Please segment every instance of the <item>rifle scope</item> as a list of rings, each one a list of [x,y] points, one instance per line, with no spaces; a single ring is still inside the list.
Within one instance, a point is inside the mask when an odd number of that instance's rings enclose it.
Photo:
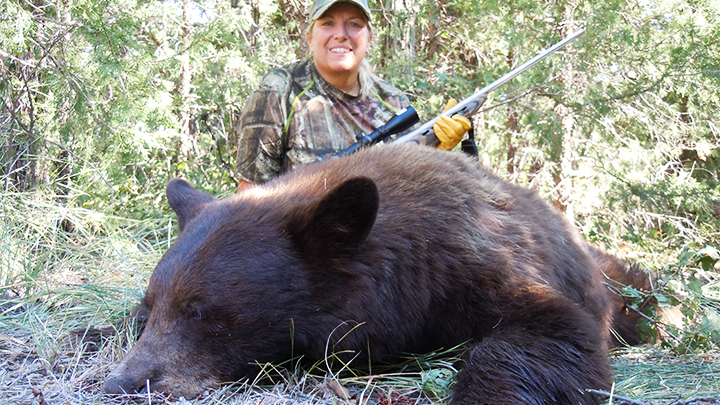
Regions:
[[[414,107],[410,106],[399,111],[387,122],[369,135],[362,132],[356,136],[359,141],[337,154],[339,156],[350,154],[361,148],[373,145],[391,136],[407,130],[415,124],[419,122],[419,117]]]

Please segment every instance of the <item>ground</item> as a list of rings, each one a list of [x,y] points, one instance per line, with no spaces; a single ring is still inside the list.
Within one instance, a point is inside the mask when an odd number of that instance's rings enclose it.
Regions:
[[[39,353],[37,348],[46,346],[36,344],[39,335],[18,329],[0,331],[0,404],[36,405],[49,404],[65,404],[69,405],[93,403],[118,404],[151,403],[204,404],[326,404],[331,405],[347,403],[353,405],[360,403],[383,404],[427,404],[442,403],[442,399],[432,394],[444,392],[443,381],[451,372],[451,365],[435,357],[413,361],[408,361],[406,365],[422,361],[426,368],[435,366],[434,370],[423,372],[414,367],[407,368],[397,367],[392,372],[376,374],[372,376],[350,376],[339,379],[316,372],[311,374],[282,372],[276,379],[276,384],[241,382],[207,392],[192,402],[179,398],[166,398],[158,394],[110,398],[101,393],[102,378],[112,369],[119,354],[117,347],[111,344],[94,352],[85,352],[55,336],[43,336],[58,342],[63,349],[50,353]],[[612,358],[615,380],[613,404],[720,404],[720,353],[707,353],[696,355],[675,356],[660,348],[651,345],[614,351]]]

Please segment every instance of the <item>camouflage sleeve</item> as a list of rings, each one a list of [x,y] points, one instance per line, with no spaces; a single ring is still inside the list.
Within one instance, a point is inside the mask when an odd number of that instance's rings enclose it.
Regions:
[[[266,181],[280,174],[283,169],[283,160],[285,156],[285,146],[283,140],[284,124],[286,119],[281,103],[280,83],[272,82],[271,78],[266,77],[261,85],[250,96],[246,102],[240,123],[240,129],[238,137],[238,147],[236,159],[236,171],[240,178],[249,182],[258,183]]]

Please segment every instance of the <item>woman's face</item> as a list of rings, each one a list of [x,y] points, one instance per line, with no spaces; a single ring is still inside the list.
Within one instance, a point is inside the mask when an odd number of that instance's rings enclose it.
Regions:
[[[370,40],[372,36],[368,26],[368,22],[361,10],[355,6],[347,3],[338,3],[333,6],[314,22],[312,28],[306,36],[315,61],[315,65],[321,75],[327,79],[335,75],[356,74],[359,66],[367,51]]]

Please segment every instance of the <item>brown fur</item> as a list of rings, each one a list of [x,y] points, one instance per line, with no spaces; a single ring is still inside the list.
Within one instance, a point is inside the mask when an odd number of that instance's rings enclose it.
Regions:
[[[640,269],[637,265],[627,263],[593,246],[588,246],[588,250],[595,263],[602,269],[606,284],[610,292],[612,315],[612,328],[614,332],[611,336],[610,347],[616,347],[626,345],[637,345],[641,343],[647,343],[651,341],[651,337],[641,337],[637,325],[642,317],[641,312],[652,306],[657,312],[657,302],[650,297],[635,307],[621,294],[624,287],[630,286],[643,293],[651,293],[655,281],[653,277]]]
[[[300,354],[308,363],[326,357],[326,347],[354,362],[390,360],[401,352],[422,353],[470,341],[451,399],[452,404],[592,404],[597,402],[585,389],[608,389],[610,376],[606,352],[614,311],[602,271],[575,229],[532,191],[509,184],[460,154],[407,145],[385,145],[339,159],[305,166],[262,186],[248,187],[221,202],[177,179],[168,184],[168,200],[177,214],[182,233],[157,266],[138,311],[148,319],[145,331],[118,368],[107,377],[104,388],[109,394],[141,390],[148,379],[153,390],[173,392],[177,396],[194,396],[210,385],[257,374],[257,363],[279,362]]]

